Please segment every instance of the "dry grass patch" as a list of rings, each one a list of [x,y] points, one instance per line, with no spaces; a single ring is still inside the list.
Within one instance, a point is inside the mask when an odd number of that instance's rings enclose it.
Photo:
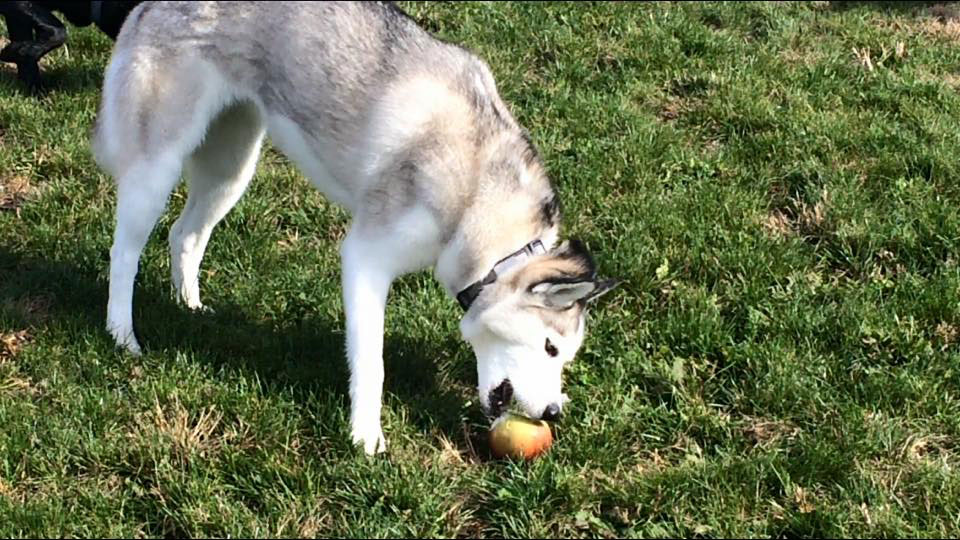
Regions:
[[[922,33],[929,36],[954,40],[960,40],[960,7],[955,4],[937,4],[930,7],[926,10],[928,17],[923,18],[919,24],[919,28]]]
[[[957,343],[957,339],[960,334],[960,330],[957,326],[944,322],[940,322],[933,332],[941,346],[940,351],[946,351],[953,344]]]
[[[891,65],[895,62],[903,59],[907,55],[906,44],[902,41],[897,41],[889,46],[882,44],[876,49],[865,47],[860,48],[854,47],[852,52],[857,64],[870,73],[881,68],[890,68],[884,64],[890,62]]]
[[[741,429],[742,435],[756,447],[769,447],[775,445],[782,440],[792,441],[800,432],[800,428],[783,421],[768,420],[762,418],[746,417],[746,425]]]
[[[829,209],[831,201],[831,196],[828,190],[824,189],[816,203],[810,204],[797,198],[792,198],[789,207],[781,209],[775,209],[762,219],[761,225],[774,237],[800,236],[818,236],[823,234],[827,227]]]
[[[0,177],[0,211],[15,211],[19,217],[20,208],[30,199],[36,195],[36,189],[25,175],[17,174]]]
[[[32,341],[32,337],[27,330],[21,330],[17,331],[0,333],[0,364],[7,359],[13,359],[22,349],[24,345]]]
[[[820,62],[825,58],[823,53],[817,49],[809,48],[787,48],[777,53],[777,56],[785,63],[791,67],[800,66],[813,66]]]
[[[784,237],[792,235],[793,231],[791,221],[784,212],[779,209],[775,209],[762,220],[763,227],[773,236]]]
[[[915,434],[906,438],[901,448],[900,455],[901,460],[905,460],[912,463],[922,463],[944,467],[950,467],[954,457],[952,450],[953,444],[949,437],[941,435],[919,435]]]
[[[215,406],[205,407],[196,412],[190,411],[176,398],[165,406],[160,405],[159,401],[155,401],[153,408],[147,412],[138,414],[136,420],[137,426],[130,435],[134,440],[143,441],[158,437],[169,445],[169,453],[182,463],[186,463],[196,456],[208,457],[216,452],[231,437],[222,433],[217,437],[217,432],[223,418],[222,413],[216,410]]]

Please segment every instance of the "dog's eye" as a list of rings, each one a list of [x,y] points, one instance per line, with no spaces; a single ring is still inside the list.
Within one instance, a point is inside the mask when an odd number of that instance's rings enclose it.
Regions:
[[[545,344],[545,350],[550,357],[555,357],[559,354],[557,349],[547,337]]]

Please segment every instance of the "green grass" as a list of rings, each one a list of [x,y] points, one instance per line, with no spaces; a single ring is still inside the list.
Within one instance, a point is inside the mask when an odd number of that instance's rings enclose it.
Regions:
[[[812,3],[402,4],[425,26],[443,38],[467,45],[490,62],[503,96],[539,146],[564,205],[565,234],[584,238],[605,274],[626,280],[591,312],[588,340],[565,378],[571,401],[550,454],[530,464],[490,460],[484,446],[472,355],[457,333],[458,308],[427,272],[403,278],[392,290],[387,314],[384,424],[390,455],[369,460],[350,445],[337,247],[349,217],[313,190],[279,153],[267,148],[251,190],[215,231],[204,262],[201,291],[215,315],[191,315],[172,301],[165,236],[186,195],[181,186],[144,253],[135,296],[135,321],[147,354],[135,360],[115,352],[104,325],[114,188],[90,158],[88,140],[111,42],[90,28],[71,30],[69,43],[42,64],[51,90],[39,100],[22,95],[8,63],[0,69],[0,302],[0,523],[0,536],[180,536],[787,537],[956,537],[960,532],[960,85],[959,8],[925,3]]]

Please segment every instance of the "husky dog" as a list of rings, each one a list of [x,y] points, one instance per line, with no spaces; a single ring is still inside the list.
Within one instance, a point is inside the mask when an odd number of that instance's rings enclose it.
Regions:
[[[130,14],[119,35],[108,67],[92,145],[97,163],[117,181],[116,226],[111,250],[107,327],[119,346],[136,355],[140,350],[132,320],[132,296],[140,254],[183,171],[190,187],[186,206],[169,231],[173,284],[185,306],[202,310],[197,273],[213,228],[238,201],[252,178],[265,134],[328,198],[350,210],[352,223],[340,249],[345,310],[352,439],[371,454],[387,447],[381,428],[384,312],[390,283],[402,274],[428,268],[465,310],[459,329],[477,357],[479,401],[486,414],[497,415],[514,399],[527,416],[557,420],[566,399],[561,387],[562,371],[582,344],[587,304],[616,283],[596,278],[593,261],[579,241],[559,241],[559,204],[533,144],[502,102],[488,66],[463,48],[434,39],[393,4],[316,2],[189,2],[144,2]]]

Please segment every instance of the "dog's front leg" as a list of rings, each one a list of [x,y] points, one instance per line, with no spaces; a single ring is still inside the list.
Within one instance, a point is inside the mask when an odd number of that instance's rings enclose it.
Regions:
[[[354,226],[346,237],[341,249],[343,294],[346,317],[346,344],[350,373],[351,427],[353,443],[362,444],[367,455],[385,451],[386,443],[381,426],[381,412],[384,372],[382,359],[385,305],[390,285],[396,276],[385,263],[382,253],[377,249],[376,242],[366,241]]]

